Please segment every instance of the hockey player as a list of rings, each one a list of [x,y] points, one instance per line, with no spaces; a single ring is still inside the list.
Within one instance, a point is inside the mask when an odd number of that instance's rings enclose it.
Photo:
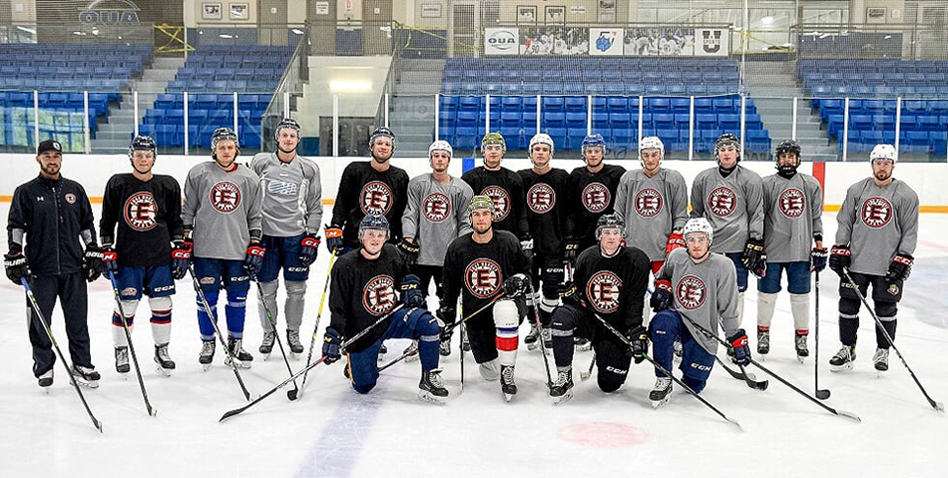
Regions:
[[[41,169],[38,177],[16,188],[8,216],[9,252],[3,257],[6,276],[19,287],[23,277],[29,282],[47,325],[51,324],[54,305],[58,297],[61,303],[72,362],[72,372],[77,380],[91,387],[97,387],[100,376],[92,364],[87,319],[87,287],[84,280],[93,282],[100,275],[102,251],[96,244],[92,209],[83,187],[77,182],[61,177],[62,145],[56,140],[45,140],[38,145],[36,159]],[[53,368],[56,359],[50,339],[35,313],[30,311],[29,336],[32,347],[33,372],[41,388],[53,385]]]
[[[505,140],[500,133],[486,133],[482,140],[481,149],[483,155],[484,165],[472,169],[463,174],[462,178],[472,189],[475,195],[485,195],[491,198],[495,208],[495,213],[493,229],[509,231],[521,240],[521,245],[528,254],[532,254],[533,244],[530,234],[524,207],[516,198],[525,197],[522,179],[518,174],[500,165],[506,150]]]
[[[406,240],[421,249],[412,270],[420,279],[422,292],[427,297],[429,284],[433,278],[439,300],[443,295],[443,284],[442,280],[444,259],[449,244],[456,238],[472,232],[467,207],[473,195],[471,188],[463,180],[451,176],[447,171],[453,155],[453,149],[447,141],[438,140],[429,145],[429,160],[432,171],[412,178],[408,186],[408,196],[406,212],[402,219],[402,229]],[[450,335],[441,341],[440,353],[445,356],[450,355]]]
[[[184,245],[172,253],[177,257],[190,256],[193,250],[194,272],[213,315],[209,317],[208,312],[199,297],[197,310],[201,336],[203,343],[198,361],[207,368],[212,363],[216,347],[215,330],[210,320],[217,322],[217,305],[220,289],[225,289],[227,294],[226,314],[228,334],[228,348],[240,367],[250,368],[253,356],[242,348],[246,301],[250,280],[254,280],[262,265],[265,250],[261,245],[261,187],[259,178],[249,167],[235,163],[239,150],[238,136],[230,128],[217,128],[211,136],[212,161],[200,163],[189,171],[184,187],[184,203],[182,214],[186,238]],[[183,278],[188,268],[188,261],[179,259],[175,261],[176,278]]]
[[[569,176],[567,191],[568,195],[567,229],[564,249],[565,259],[572,264],[580,252],[598,243],[595,232],[598,220],[602,215],[611,213],[614,209],[614,203],[621,177],[626,172],[622,166],[603,163],[606,150],[605,141],[600,133],[584,137],[581,150],[585,165],[573,169]]]
[[[529,286],[528,270],[529,261],[513,233],[493,229],[494,204],[487,195],[477,195],[472,198],[468,209],[474,233],[457,238],[450,244],[445,258],[443,279],[444,293],[440,315],[446,324],[453,323],[457,317],[456,305],[460,295],[465,315],[479,310],[503,292],[504,296],[465,323],[472,352],[482,377],[490,381],[500,379],[502,393],[508,402],[517,394],[514,371],[517,356],[519,319],[524,315],[525,307],[523,297]]]
[[[391,225],[389,241],[398,244],[406,253],[417,254],[417,248],[402,240],[401,221],[406,205],[407,189],[409,177],[403,169],[391,165],[390,160],[395,149],[395,135],[388,127],[380,127],[373,132],[368,143],[372,159],[364,162],[352,162],[344,169],[340,182],[331,220],[331,225],[326,228],[326,242],[328,250],[339,249],[338,255],[360,247],[358,239],[358,228],[362,218],[368,214],[383,214]]]
[[[621,215],[613,213],[600,216],[596,230],[599,245],[586,248],[578,257],[572,284],[567,284],[563,305],[555,310],[552,321],[553,349],[558,375],[549,393],[556,404],[568,401],[572,396],[573,331],[578,328],[587,330],[584,335],[593,337],[593,346],[598,367],[598,385],[601,390],[608,393],[617,390],[625,381],[629,370],[631,349],[603,327],[592,314],[597,314],[627,336],[637,350],[648,351],[647,334],[643,322],[644,301],[650,268],[647,256],[635,247],[624,247],[625,225]],[[644,358],[639,354],[636,364]]]
[[[300,140],[300,126],[295,120],[286,118],[276,126],[275,137],[278,147],[277,152],[256,154],[249,167],[261,178],[263,199],[262,210],[262,223],[263,237],[260,245],[267,250],[257,276],[262,294],[258,299],[258,310],[264,334],[258,351],[266,356],[271,353],[276,336],[278,277],[281,268],[286,289],[285,313],[287,342],[291,351],[297,355],[304,350],[299,338],[299,329],[302,322],[309,267],[316,259],[320,239],[317,235],[321,226],[322,214],[320,171],[314,162],[297,154],[297,146]],[[267,309],[273,314],[273,325],[269,320]]]
[[[176,364],[169,356],[168,347],[171,336],[172,298],[175,288],[171,265],[171,244],[183,244],[184,231],[181,215],[181,187],[172,176],[152,173],[157,155],[157,147],[153,138],[146,136],[136,136],[130,145],[129,157],[133,172],[113,175],[108,181],[103,198],[100,232],[101,243],[108,253],[103,255],[106,265],[113,270],[122,305],[121,309],[116,305],[112,318],[112,332],[115,349],[116,371],[122,374],[129,373],[129,346],[120,313],[124,312],[130,333],[133,329],[135,313],[143,294],[148,296],[152,335],[155,342],[155,360],[158,372],[168,377]]]
[[[737,275],[738,291],[737,311],[739,324],[743,320],[744,294],[747,288],[748,269],[761,278],[766,271],[766,257],[764,253],[763,230],[764,216],[762,202],[762,183],[759,175],[739,165],[740,157],[740,140],[732,134],[726,133],[717,138],[714,151],[719,166],[702,171],[695,179],[691,191],[691,217],[703,217],[709,221],[714,229],[716,240],[711,250],[726,255],[734,264]]]
[[[770,329],[780,285],[782,271],[786,271],[788,288],[795,331],[795,348],[798,359],[802,361],[808,355],[807,340],[810,309],[810,273],[812,268],[818,272],[826,266],[827,250],[822,246],[822,190],[817,180],[811,176],[797,171],[801,161],[799,144],[793,140],[784,140],[775,149],[777,173],[763,178],[764,236],[767,255],[766,274],[757,281],[758,294],[757,311],[757,350],[759,354],[767,354],[770,349]]]
[[[869,152],[873,175],[850,186],[837,216],[838,229],[829,262],[830,268],[840,275],[839,330],[842,347],[830,361],[832,371],[851,370],[855,359],[855,348],[859,323],[858,313],[861,302],[854,289],[858,287],[859,292],[866,298],[870,283],[875,312],[891,339],[895,339],[897,320],[897,305],[902,296],[905,281],[909,276],[914,260],[912,255],[917,245],[919,200],[915,191],[905,183],[892,177],[898,154],[892,145],[878,144]],[[890,344],[877,325],[876,336],[877,349],[873,357],[874,368],[879,371],[887,371]],[[843,273],[848,269],[855,284],[850,283]]]
[[[376,384],[378,377],[377,361],[382,341],[389,338],[411,338],[420,340],[419,353],[421,357],[422,375],[419,385],[419,398],[441,404],[449,392],[443,387],[438,366],[439,327],[437,320],[425,308],[425,301],[418,277],[410,274],[408,260],[394,245],[386,244],[390,228],[384,215],[367,214],[360,222],[358,237],[362,247],[341,257],[331,273],[330,309],[332,316],[330,325],[325,331],[323,351],[327,364],[333,363],[346,353],[352,386],[358,393],[367,394]],[[345,337],[352,337],[364,330],[393,309],[399,300],[406,306],[390,314],[390,318],[350,345],[344,351],[340,349]],[[396,288],[402,292],[396,297]]]
[[[682,381],[699,394],[704,388],[715,362],[717,342],[695,327],[692,322],[714,333],[722,326],[733,348],[735,362],[741,365],[750,364],[750,354],[746,334],[739,326],[737,315],[738,297],[735,269],[727,258],[710,250],[714,242],[714,230],[705,218],[692,218],[682,228],[687,248],[672,250],[658,275],[650,302],[656,314],[650,324],[650,335],[653,342],[653,358],[667,370],[672,371],[674,341],[680,341],[684,347],[680,369],[683,373]],[[656,368],[657,381],[649,396],[655,408],[664,404],[670,399],[672,380]]]

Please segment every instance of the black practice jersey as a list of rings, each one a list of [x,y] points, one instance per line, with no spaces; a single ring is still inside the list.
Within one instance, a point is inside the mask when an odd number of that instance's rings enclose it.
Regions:
[[[601,254],[599,245],[595,245],[584,250],[578,257],[573,277],[577,290],[585,300],[585,305],[593,312],[598,314],[619,330],[625,332],[643,324],[644,299],[651,270],[651,263],[642,251],[633,247],[622,247],[615,256],[605,257]]]
[[[402,236],[402,217],[406,208],[409,177],[403,169],[393,166],[383,172],[377,172],[368,161],[350,163],[344,170],[338,190],[332,216],[332,223],[343,226],[343,237],[345,245],[352,248],[359,248],[358,231],[361,220],[368,214],[382,214],[387,218],[390,225],[390,242],[398,242]]]
[[[474,195],[485,195],[491,198],[495,207],[493,226],[494,231],[500,230],[509,231],[519,238],[523,238],[529,231],[524,205],[520,202],[524,196],[523,179],[516,173],[504,167],[497,171],[491,171],[482,166],[469,170],[461,178],[472,188]]]
[[[566,194],[567,224],[566,235],[578,241],[583,249],[597,243],[595,232],[599,217],[613,212],[617,190],[621,178],[625,171],[623,167],[616,165],[605,164],[599,172],[591,174],[585,166],[575,168],[570,174]]]
[[[566,198],[569,174],[564,170],[552,167],[547,173],[540,175],[530,169],[522,170],[518,172],[522,179],[525,192],[526,214],[530,232],[534,241],[534,249],[537,255],[544,256],[560,256],[563,251],[563,240],[567,222]]]
[[[181,189],[179,183],[170,175],[154,175],[152,179],[146,182],[139,180],[131,173],[113,175],[108,182],[103,198],[102,215],[100,222],[101,244],[114,244],[120,266],[144,267],[170,264],[172,240],[183,240],[183,223],[181,217]],[[116,223],[119,230],[116,236]]]

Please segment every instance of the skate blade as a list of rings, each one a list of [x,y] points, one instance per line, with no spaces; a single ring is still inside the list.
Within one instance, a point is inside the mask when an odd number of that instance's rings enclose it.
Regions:
[[[201,364],[202,367],[204,372],[207,372],[210,368],[212,364],[210,363],[206,363],[208,364]]]
[[[445,397],[440,397],[433,394],[427,391],[419,391],[418,398],[425,402],[430,403],[437,405],[444,405],[446,402]]]
[[[539,343],[537,342],[527,343],[527,348],[529,351],[533,351],[537,349],[539,345]]]
[[[267,362],[270,357],[270,353],[266,353],[264,354],[263,355],[263,361]]]
[[[796,358],[801,364],[805,364],[807,356],[799,356],[799,354]]]
[[[236,365],[237,368],[242,369],[249,369],[253,366],[251,362],[244,362],[237,360],[235,361],[225,361],[225,365],[230,366],[231,366],[232,363]]]
[[[98,381],[89,381],[76,377],[75,380],[77,384],[86,388],[92,389],[96,389],[100,386]]]
[[[174,369],[167,369],[163,368],[160,364],[156,364],[155,369],[159,376],[170,377],[171,375],[171,371]]]
[[[660,400],[653,400],[651,401],[651,405],[653,409],[658,409],[663,407],[669,402],[671,397],[669,392],[669,395]]]
[[[517,394],[511,394],[504,392],[502,392],[503,395],[506,402],[511,402],[512,400],[516,395]]]
[[[844,365],[836,366],[832,366],[831,364],[830,371],[832,372],[836,372],[836,373],[845,371],[849,371],[853,370],[853,366],[851,362]]]
[[[558,397],[554,397],[553,400],[554,405],[560,405],[569,401],[573,397],[573,393],[572,390],[571,390],[562,396]]]

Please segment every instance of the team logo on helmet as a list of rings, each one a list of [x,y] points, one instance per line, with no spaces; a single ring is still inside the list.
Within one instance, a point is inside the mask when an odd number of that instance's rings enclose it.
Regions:
[[[660,192],[652,188],[646,188],[636,194],[634,202],[636,212],[644,217],[654,217],[662,210],[664,201]]]
[[[707,206],[712,213],[718,216],[728,216],[735,210],[737,199],[735,194],[729,187],[719,187],[710,193],[707,200]]]
[[[219,212],[225,214],[229,214],[233,212],[240,206],[241,198],[241,193],[238,187],[233,183],[226,181],[221,181],[212,187],[210,193],[210,202],[213,208]]]
[[[367,283],[363,289],[363,305],[366,311],[375,316],[379,316],[383,315],[393,308],[397,300],[395,290],[395,283],[393,278],[387,275],[379,275],[374,277]]]
[[[442,222],[450,216],[451,212],[451,204],[447,196],[442,193],[431,193],[423,200],[422,209],[424,216],[428,221],[437,223]]]
[[[267,191],[275,195],[286,196],[296,196],[298,192],[298,185],[294,183],[274,180],[267,183]]]
[[[124,206],[124,218],[129,227],[137,231],[147,231],[157,226],[156,217],[158,210],[157,204],[154,197],[151,192],[140,192],[129,197]]]
[[[805,195],[798,189],[791,188],[784,191],[779,198],[779,208],[784,215],[790,218],[796,218],[802,216],[803,212],[805,211],[806,203]]]
[[[680,280],[676,287],[676,296],[680,304],[685,308],[689,310],[693,310],[701,307],[705,302],[707,295],[707,289],[705,283],[701,278],[691,275],[687,275]]]
[[[380,181],[371,181],[362,188],[361,197],[361,210],[366,214],[370,214],[385,215],[391,207],[393,202],[393,197],[392,192],[388,185]]]
[[[887,199],[880,197],[870,197],[863,203],[861,215],[863,221],[869,228],[879,228],[883,227],[889,223],[893,215],[892,207]]]
[[[555,205],[556,200],[555,193],[552,187],[545,183],[537,183],[530,188],[527,193],[528,205],[533,212],[539,214],[544,214],[550,211]]]
[[[485,258],[481,258],[473,261],[469,264],[465,270],[464,283],[467,288],[475,297],[482,298],[491,297],[501,286],[503,282],[502,272],[500,267],[495,261]]]
[[[480,193],[489,197],[490,197],[495,206],[493,218],[493,222],[498,222],[503,220],[508,214],[511,207],[509,194],[502,188],[498,186],[489,186]]]
[[[599,213],[605,210],[611,202],[611,194],[608,188],[601,183],[595,182],[586,186],[582,193],[583,206],[591,213]]]
[[[612,271],[601,271],[593,275],[587,284],[586,296],[593,307],[600,312],[605,313],[610,313],[618,310],[622,281]]]
[[[75,194],[71,193],[67,193],[64,197],[65,201],[69,204],[73,204],[76,202],[76,198]]]

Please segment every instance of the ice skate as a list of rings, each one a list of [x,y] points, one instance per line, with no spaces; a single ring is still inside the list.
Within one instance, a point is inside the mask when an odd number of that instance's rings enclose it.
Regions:
[[[655,409],[662,407],[670,400],[672,389],[672,380],[668,377],[658,377],[653,389],[649,394],[649,398],[652,406]]]
[[[287,335],[287,342],[291,352],[294,354],[300,354],[304,352],[304,348],[300,341],[299,331],[295,330],[287,329],[286,333]]]
[[[225,365],[231,366],[231,356],[235,362],[235,365],[239,368],[249,369],[252,365],[253,356],[247,352],[242,347],[242,339],[236,339],[232,337],[228,341],[228,348],[230,352],[226,358],[225,356]]]
[[[517,386],[514,379],[514,365],[501,365],[501,388],[505,401],[510,402],[517,393]]]
[[[770,349],[770,333],[769,328],[758,327],[757,336],[757,352],[761,355],[765,355],[769,353]]]
[[[126,374],[130,371],[129,358],[129,350],[127,346],[122,347],[115,347],[115,367],[117,372],[121,374]]]
[[[831,371],[836,372],[853,369],[853,363],[856,357],[854,346],[849,346],[843,345],[834,357],[830,359]]]
[[[526,337],[525,336],[524,342],[527,346],[527,349],[530,351],[536,350],[539,345],[538,339],[539,341],[540,332],[536,325],[531,323],[530,330]]]
[[[569,401],[573,395],[573,385],[571,370],[559,371],[556,381],[550,389],[550,395],[553,399],[554,404],[557,405]]]
[[[168,350],[168,343],[155,345],[155,351],[154,360],[156,364],[156,371],[160,374],[167,377],[170,376],[172,371],[176,368],[176,364],[170,357]]]
[[[202,364],[204,371],[208,370],[213,360],[216,348],[216,342],[213,340],[203,340],[202,343],[202,349],[199,356],[199,363]]]
[[[872,359],[874,364],[874,368],[878,371],[883,372],[888,370],[888,365],[889,349],[877,348],[875,353]]]
[[[448,393],[447,389],[443,386],[443,382],[440,375],[442,369],[434,369],[429,371],[423,371],[419,386],[419,398],[424,401],[437,404],[444,404]]]
[[[592,349],[592,345],[590,340],[582,337],[574,337],[574,347],[576,351],[588,351]]]
[[[795,347],[797,359],[802,363],[804,363],[805,358],[808,357],[809,353],[807,345],[807,334],[795,333]]]
[[[87,367],[75,364],[72,366],[72,373],[77,383],[92,389],[98,388],[101,375],[92,367]]]
[[[49,393],[49,389],[53,383],[53,369],[51,369],[38,377],[38,384],[44,391],[47,395]]]
[[[258,352],[263,355],[263,360],[266,361],[271,353],[273,348],[276,336],[276,333],[272,331],[266,331],[264,334],[263,340],[261,344],[258,349]]]
[[[412,340],[412,342],[409,346],[404,349],[403,354],[408,354],[405,359],[405,362],[412,362],[416,361],[420,359],[418,352],[418,340]]]

